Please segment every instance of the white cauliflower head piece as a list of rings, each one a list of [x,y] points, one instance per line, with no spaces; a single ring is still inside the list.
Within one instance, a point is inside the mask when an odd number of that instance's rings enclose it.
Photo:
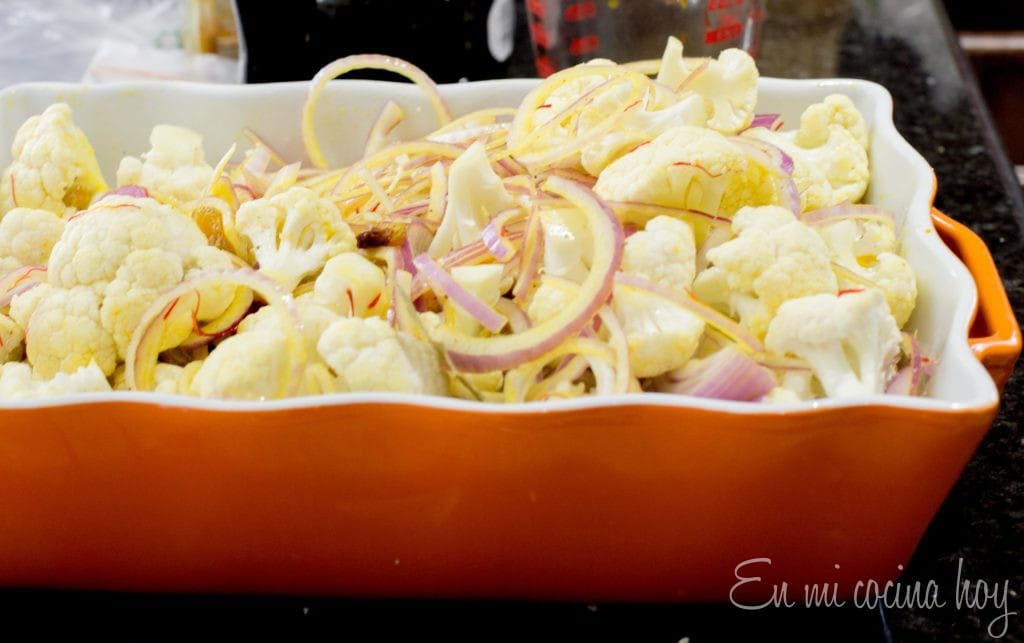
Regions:
[[[86,285],[101,294],[132,252],[156,248],[176,254],[184,261],[196,248],[208,245],[206,238],[191,219],[173,209],[154,200],[119,196],[113,196],[104,199],[84,213],[68,221],[63,234],[53,248],[48,266],[48,279],[51,286],[67,288]]]
[[[808,211],[829,207],[845,202],[856,202],[864,197],[870,178],[867,129],[864,119],[847,96],[831,95],[822,103],[813,105],[804,112],[799,130],[784,132],[774,132],[762,127],[748,129],[741,135],[769,143],[780,148],[793,159],[794,168],[792,176],[800,197],[802,210]]]
[[[448,379],[442,371],[438,353],[431,345],[408,334],[394,329],[380,318],[341,318],[330,326],[322,335],[316,349],[337,376],[339,391],[384,391],[439,395],[448,395]]]
[[[581,283],[588,276],[592,257],[592,247],[591,234],[587,226],[585,215],[577,209],[550,209],[540,211],[539,215],[543,228],[543,253],[542,270],[545,275],[569,279]]]
[[[64,103],[54,103],[41,114],[31,117],[18,129],[11,148],[12,162],[5,170],[0,182],[0,215],[18,207],[48,210],[59,216],[87,207],[94,195],[108,189],[100,170],[93,149],[84,133],[74,124],[70,107]]]
[[[160,293],[171,288],[182,280],[184,273],[181,257],[158,247],[135,251],[128,255],[118,269],[115,277],[105,288],[99,316],[103,327],[114,338],[119,359],[124,360],[133,334],[143,315]]]
[[[317,300],[329,309],[340,315],[364,317],[371,315],[380,316],[386,314],[388,307],[388,299],[386,291],[386,276],[383,270],[371,261],[357,252],[345,252],[330,259],[315,282],[314,291]]]
[[[651,377],[683,367],[695,353],[705,329],[705,323],[693,314],[658,294],[618,283],[613,290],[612,309],[621,322],[627,341],[631,370],[636,377]]]
[[[24,329],[19,325],[10,317],[0,313],[0,364],[13,361],[18,361],[22,359],[24,351],[23,343],[24,337]]]
[[[334,204],[306,188],[297,186],[275,196],[248,202],[239,207],[236,217],[236,224],[240,233],[251,243],[260,271],[276,279],[290,292],[305,278],[319,273],[329,259],[341,253],[353,251],[356,247],[355,236]]]
[[[691,92],[705,100],[708,116],[706,126],[726,134],[733,134],[748,126],[752,121],[757,100],[757,84],[759,76],[756,64],[751,56],[741,49],[727,49],[721,52],[717,59],[684,58],[682,43],[674,37],[669,39],[661,63],[657,80],[677,91],[685,82],[684,95]]]
[[[641,276],[655,283],[677,292],[690,289],[696,273],[696,246],[692,228],[686,223],[667,216],[659,216],[650,220],[643,229],[630,236],[625,242],[621,271]]]
[[[76,393],[88,393],[109,392],[111,388],[107,378],[96,364],[90,363],[70,373],[59,373],[50,379],[39,378],[34,375],[30,366],[21,362],[11,362],[0,366],[0,399],[12,400],[51,397]]]
[[[655,110],[646,108],[632,109],[619,119],[614,129],[583,149],[580,155],[580,161],[584,170],[594,176],[598,176],[610,163],[639,145],[648,142],[669,129],[680,125],[697,126],[703,125],[707,120],[707,110],[704,102],[698,95],[687,95],[670,106]]]
[[[44,298],[36,305],[26,328],[26,354],[37,376],[48,380],[61,372],[70,374],[94,362],[105,376],[112,374],[117,366],[117,350],[114,338],[101,322],[100,306],[101,300],[98,294],[88,287],[78,286],[70,289],[52,288],[47,291]]]
[[[880,290],[871,289],[840,295],[822,294],[790,300],[783,304],[770,324],[765,340],[766,348],[773,353],[794,355],[807,361],[828,397],[839,398],[883,393],[900,353],[901,334]]]
[[[777,192],[766,168],[752,161],[748,154],[717,132],[700,127],[677,126],[614,161],[601,172],[594,189],[601,198],[614,201],[627,201],[698,210],[706,213],[731,215],[744,205],[769,205],[777,202]]]
[[[437,258],[455,249],[479,240],[488,221],[503,210],[512,206],[514,202],[488,161],[483,144],[477,141],[455,159],[449,170],[447,203],[441,224],[436,233],[428,250],[431,257]]]
[[[907,323],[916,305],[917,293],[916,277],[908,262],[896,252],[898,248],[893,229],[890,225],[878,222],[845,220],[817,229],[829,247],[833,261],[860,278],[857,282],[840,276],[839,284],[842,289],[863,287],[865,281],[881,289],[894,317],[901,328]]]
[[[184,203],[201,197],[212,182],[213,170],[205,161],[201,135],[189,129],[170,125],[157,125],[153,129],[149,138],[151,149],[139,158],[128,156],[122,159],[117,172],[118,185],[139,185],[148,189],[154,196],[172,203]]]
[[[781,207],[770,206],[757,208],[744,208],[733,218],[733,230],[738,234],[735,238],[708,251],[707,256],[713,265],[699,274],[694,283],[694,291],[700,299],[739,317],[740,321],[758,335],[763,335],[777,308],[789,299],[822,293],[837,293],[838,283],[833,272],[828,248],[819,235],[808,226],[796,220],[793,214]]]
[[[189,389],[191,394],[202,397],[250,400],[283,398],[288,394],[295,377],[302,371],[296,367],[297,358],[287,335],[275,327],[263,327],[252,331],[241,333],[228,338],[218,345],[203,362],[190,382]]]
[[[64,229],[64,221],[57,215],[47,210],[24,208],[14,208],[0,219],[0,277],[23,266],[46,266],[53,247],[60,238]]]

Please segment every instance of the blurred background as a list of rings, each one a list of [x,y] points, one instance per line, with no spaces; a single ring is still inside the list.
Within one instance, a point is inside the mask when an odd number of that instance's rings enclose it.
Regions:
[[[758,55],[766,76],[835,76],[827,63],[836,58],[826,50],[841,41],[835,33],[847,20],[851,3],[844,0],[621,0],[560,2],[553,0],[197,0],[4,0],[0,5],[0,86],[35,80],[102,82],[139,79],[179,79],[203,82],[261,82],[309,79],[323,64],[348,53],[378,52],[404,57],[422,67],[439,82],[534,75],[598,55],[634,53],[633,59],[657,56],[664,40],[661,32],[650,34],[650,26],[673,22],[698,26],[675,29],[687,43],[687,54],[713,54],[727,46],[741,46]],[[1019,0],[944,0],[945,7],[1020,176],[1024,180],[1024,6]],[[806,33],[811,22],[822,37],[795,46],[787,25]],[[760,24],[766,14],[772,16],[762,38]],[[598,25],[577,34],[578,25]]]

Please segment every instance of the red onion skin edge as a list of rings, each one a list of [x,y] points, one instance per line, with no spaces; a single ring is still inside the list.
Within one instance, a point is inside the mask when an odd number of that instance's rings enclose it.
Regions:
[[[130,185],[120,186],[103,194],[97,201],[97,202],[102,200],[109,196],[117,195],[138,198],[147,198],[150,196],[148,190],[142,186],[132,184]]]
[[[708,358],[703,370],[684,379],[667,388],[665,392],[732,401],[756,401],[768,394],[775,386],[775,382],[770,373],[751,358],[734,348],[726,348]]]

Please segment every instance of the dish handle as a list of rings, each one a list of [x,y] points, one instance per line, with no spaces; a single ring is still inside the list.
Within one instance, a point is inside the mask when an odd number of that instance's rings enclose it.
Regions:
[[[965,265],[976,283],[978,294],[978,301],[970,328],[968,342],[975,355],[989,372],[1000,392],[1012,373],[1022,348],[1021,331],[991,253],[982,239],[968,227],[932,207],[932,220],[939,235],[953,253],[957,255]]]

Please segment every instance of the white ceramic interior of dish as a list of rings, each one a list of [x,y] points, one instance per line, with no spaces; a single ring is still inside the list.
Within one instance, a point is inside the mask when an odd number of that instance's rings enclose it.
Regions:
[[[885,206],[904,218],[900,225],[905,254],[918,276],[920,300],[907,329],[916,330],[924,351],[939,361],[927,398],[882,396],[771,407],[761,405],[652,394],[587,398],[509,406],[474,403],[453,399],[391,394],[344,394],[268,402],[229,402],[153,394],[119,393],[68,396],[60,399],[2,403],[1,407],[30,407],[86,401],[135,400],[142,402],[227,409],[280,408],[369,401],[382,401],[435,407],[530,412],[539,408],[566,409],[632,403],[711,408],[743,413],[779,412],[869,403],[937,410],[987,406],[999,399],[991,378],[971,352],[965,338],[978,292],[968,271],[940,240],[929,218],[934,175],[926,161],[898,134],[892,122],[892,99],[883,87],[866,81],[761,79],[758,112],[780,112],[788,127],[797,127],[802,109],[834,92],[848,95],[866,118],[871,132],[872,182],[866,201]],[[304,158],[299,123],[308,83],[296,83],[238,86],[173,83],[141,83],[88,86],[64,84],[29,84],[9,87],[0,93],[0,167],[10,162],[9,143],[22,122],[57,100],[71,104],[76,122],[91,140],[105,176],[113,182],[118,163],[125,154],[137,155],[149,148],[148,136],[153,124],[170,123],[191,128],[203,134],[207,160],[213,164],[239,136],[244,127],[254,130],[287,159]],[[425,134],[436,126],[435,116],[418,89],[409,84],[368,81],[336,81],[324,93],[317,109],[317,130],[326,156],[333,165],[351,161],[359,157],[371,123],[387,100],[394,100],[406,110],[407,120],[394,132],[400,139]],[[519,78],[441,86],[441,91],[456,116],[483,107],[514,106],[539,81]]]

